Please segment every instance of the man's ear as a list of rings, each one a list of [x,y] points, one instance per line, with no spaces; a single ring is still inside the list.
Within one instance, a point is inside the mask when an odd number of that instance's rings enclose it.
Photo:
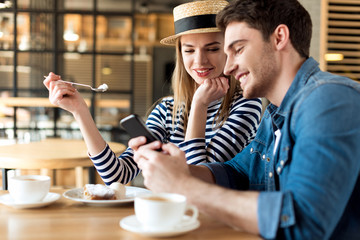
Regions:
[[[281,24],[277,26],[273,33],[273,36],[275,47],[277,50],[281,50],[285,48],[288,44],[290,40],[290,34],[289,30],[287,26],[283,24]]]

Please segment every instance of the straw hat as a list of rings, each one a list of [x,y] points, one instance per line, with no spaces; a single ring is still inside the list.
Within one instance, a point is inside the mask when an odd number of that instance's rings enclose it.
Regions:
[[[165,45],[175,45],[176,39],[182,35],[187,34],[198,33],[221,32],[216,26],[216,14],[220,12],[223,8],[229,4],[227,1],[221,0],[205,0],[203,1],[196,1],[182,4],[174,8],[173,12],[175,29],[175,35],[170,36],[163,39],[159,42]]]

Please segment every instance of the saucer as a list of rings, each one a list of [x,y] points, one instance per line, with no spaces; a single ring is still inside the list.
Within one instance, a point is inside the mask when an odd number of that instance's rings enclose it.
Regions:
[[[159,231],[153,231],[146,229],[144,229],[142,225],[138,221],[135,215],[131,215],[122,219],[120,222],[120,226],[124,229],[128,231],[132,232],[148,237],[170,237],[179,235],[184,234],[193,230],[194,230],[200,226],[200,223],[197,219],[195,223],[193,223],[189,224],[190,217],[188,216],[184,216],[182,222],[181,222],[176,226],[172,229]]]
[[[135,187],[131,186],[125,186],[126,190],[126,195],[124,199],[114,200],[92,200],[84,199],[83,195],[83,188],[79,188],[71,189],[63,193],[64,197],[74,201],[81,202],[87,205],[93,206],[104,207],[112,207],[126,203],[133,202],[136,196],[138,196],[146,193],[150,193],[152,192],[144,188]]]
[[[16,203],[10,195],[10,194],[1,195],[0,198],[0,203],[9,206],[19,209],[35,208],[39,208],[47,206],[60,199],[61,195],[57,193],[55,193],[49,192],[42,201],[37,202],[33,203]]]

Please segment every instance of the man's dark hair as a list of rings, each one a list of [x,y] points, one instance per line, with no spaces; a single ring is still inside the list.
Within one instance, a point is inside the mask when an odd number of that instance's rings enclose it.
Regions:
[[[232,22],[245,22],[250,27],[260,31],[265,41],[269,40],[270,36],[279,24],[285,24],[289,29],[291,42],[294,47],[302,57],[308,58],[312,33],[312,22],[309,14],[303,6],[296,0],[234,0],[217,15],[217,26],[224,31],[228,24]]]

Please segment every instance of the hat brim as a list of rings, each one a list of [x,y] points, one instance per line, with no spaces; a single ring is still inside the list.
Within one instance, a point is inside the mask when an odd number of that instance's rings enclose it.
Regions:
[[[207,28],[195,29],[182,32],[178,34],[167,37],[160,40],[160,43],[166,45],[173,46],[176,44],[176,40],[183,35],[201,33],[206,33],[221,32],[221,30],[215,27],[210,27],[212,28]]]

